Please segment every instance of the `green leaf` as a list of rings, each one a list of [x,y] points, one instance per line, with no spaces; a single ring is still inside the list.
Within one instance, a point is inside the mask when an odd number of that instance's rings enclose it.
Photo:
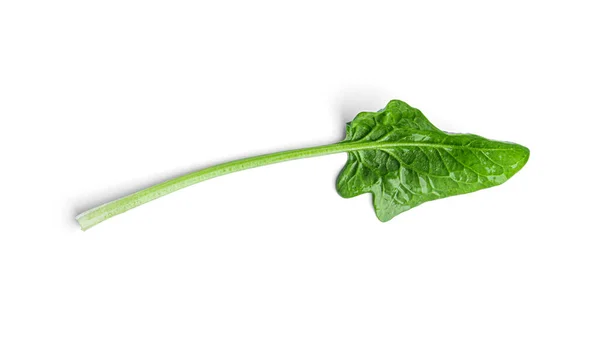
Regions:
[[[343,143],[353,146],[359,150],[348,151],[348,160],[338,177],[336,186],[339,194],[343,197],[348,198],[371,192],[376,215],[382,221],[387,221],[399,214],[428,201],[468,193],[502,184],[522,168],[529,158],[529,149],[517,144],[490,140],[482,137],[470,134],[449,134],[438,129],[418,110],[399,100],[392,100],[384,109],[377,112],[363,112],[357,115],[353,121],[347,124],[347,136]]]

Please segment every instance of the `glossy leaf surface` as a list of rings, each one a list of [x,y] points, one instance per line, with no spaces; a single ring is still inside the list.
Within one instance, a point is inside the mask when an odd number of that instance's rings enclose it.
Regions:
[[[428,201],[468,193],[502,184],[522,168],[529,158],[529,149],[517,144],[490,140],[482,137],[470,134],[449,134],[440,130],[430,123],[420,111],[399,100],[393,100],[384,109],[377,112],[363,112],[357,115],[354,120],[347,125],[347,136],[343,143],[356,145],[359,150],[348,151],[348,160],[337,179],[337,190],[341,196],[348,198],[371,192],[376,215],[382,221],[387,221],[401,213]]]

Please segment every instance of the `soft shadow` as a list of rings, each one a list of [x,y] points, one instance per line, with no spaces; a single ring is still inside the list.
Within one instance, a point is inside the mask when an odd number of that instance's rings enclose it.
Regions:
[[[345,131],[346,123],[351,122],[359,112],[367,111],[374,112],[384,108],[390,99],[393,98],[390,94],[376,87],[366,86],[356,86],[347,88],[341,91],[336,100],[336,108],[342,133],[342,138],[345,138]]]

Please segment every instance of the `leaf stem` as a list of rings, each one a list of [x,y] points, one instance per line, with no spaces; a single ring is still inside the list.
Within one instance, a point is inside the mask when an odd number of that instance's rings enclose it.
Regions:
[[[227,174],[266,165],[292,160],[325,155],[344,152],[348,151],[351,146],[347,143],[339,143],[335,144],[279,152],[236,160],[220,164],[187,174],[158,184],[126,196],[91,209],[80,214],[76,218],[81,227],[84,231],[92,227],[105,220],[175,191],[203,181]]]

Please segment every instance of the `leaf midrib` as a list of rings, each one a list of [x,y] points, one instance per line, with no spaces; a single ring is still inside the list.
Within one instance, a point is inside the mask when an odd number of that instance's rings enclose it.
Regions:
[[[340,150],[347,151],[355,151],[385,148],[410,147],[420,147],[460,149],[465,149],[483,151],[514,151],[514,148],[487,148],[475,147],[460,145],[414,142],[388,142],[366,141],[345,141],[338,144],[341,145]]]

